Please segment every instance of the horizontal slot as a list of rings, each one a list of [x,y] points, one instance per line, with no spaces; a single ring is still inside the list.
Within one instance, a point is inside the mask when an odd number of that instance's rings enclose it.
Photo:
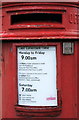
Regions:
[[[54,14],[48,13],[32,13],[30,14],[21,14],[15,15],[11,15],[11,25],[18,24],[25,24],[26,22],[26,24],[30,23],[34,23],[35,25],[35,21],[37,23],[41,22],[44,23],[53,23],[51,24],[56,23],[60,23],[61,25],[62,21],[62,14],[57,14],[59,13],[56,14],[52,13]]]

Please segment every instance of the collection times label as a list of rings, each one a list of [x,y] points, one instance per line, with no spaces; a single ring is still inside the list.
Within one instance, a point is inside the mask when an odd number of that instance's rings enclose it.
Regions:
[[[18,74],[18,103],[19,105],[30,106],[57,106],[57,97],[56,80],[56,48],[53,46],[39,46],[33,47],[33,46],[31,47],[18,47],[17,50],[17,56]]]

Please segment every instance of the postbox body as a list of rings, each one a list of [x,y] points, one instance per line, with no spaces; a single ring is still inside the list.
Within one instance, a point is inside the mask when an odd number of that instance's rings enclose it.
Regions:
[[[79,46],[79,42],[77,41],[79,37],[78,30],[79,15],[78,14],[78,3],[54,3],[56,2],[48,3],[21,3],[16,2],[12,3],[4,3],[2,7],[2,31],[1,35],[2,45],[1,63],[2,67],[2,118],[29,118],[27,117],[36,118],[52,118],[50,119],[57,118],[78,118],[78,86],[77,88],[78,82],[78,72],[79,68],[78,61],[79,57],[78,52]]]

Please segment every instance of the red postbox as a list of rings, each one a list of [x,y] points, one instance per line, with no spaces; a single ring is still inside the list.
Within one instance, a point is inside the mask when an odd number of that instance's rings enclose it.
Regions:
[[[2,51],[0,60],[2,67],[2,75],[0,76],[2,79],[2,118],[29,118],[27,117],[34,118],[40,118],[38,119],[46,118],[50,119],[55,118],[79,118],[78,112],[79,108],[77,98],[78,100],[78,90],[77,86],[78,82],[78,74],[79,68],[78,61],[79,57],[78,52],[78,46],[79,42],[77,41],[79,37],[78,29],[79,17],[78,11],[79,7],[78,2],[50,2],[52,3],[46,2],[7,2],[2,4],[2,31],[0,35],[0,39],[2,40]]]

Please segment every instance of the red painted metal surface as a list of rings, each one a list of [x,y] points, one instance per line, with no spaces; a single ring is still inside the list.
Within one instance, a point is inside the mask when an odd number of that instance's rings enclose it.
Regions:
[[[0,33],[0,40],[3,40],[2,49],[2,62],[1,60],[2,68],[2,95],[3,99],[2,104],[2,117],[5,118],[23,118],[22,114],[26,115],[25,118],[28,118],[27,114],[28,115],[32,118],[32,114],[37,120],[37,118],[42,119],[42,115],[44,119],[48,118],[52,119],[53,117],[50,116],[57,115],[54,113],[56,113],[58,109],[56,111],[52,111],[52,109],[48,110],[53,112],[51,112],[48,116],[48,112],[46,118],[46,114],[47,113],[43,114],[43,110],[41,114],[37,113],[36,114],[32,112],[29,115],[29,110],[15,105],[17,105],[17,77],[16,72],[17,74],[16,61],[16,46],[19,45],[35,45],[33,44],[40,45],[46,45],[48,44],[57,46],[57,55],[58,69],[57,80],[58,88],[60,89],[60,93],[62,101],[62,105],[60,105],[61,109],[61,113],[57,116],[56,117],[54,116],[54,118],[75,118],[79,117],[78,110],[79,112],[78,100],[77,102],[78,97],[77,90],[78,87],[77,84],[79,85],[78,79],[79,77],[78,73],[79,69],[79,62],[78,64],[79,58],[79,42],[77,42],[79,35],[78,25],[79,21],[79,17],[78,13],[79,5],[78,3],[4,3],[2,7],[2,13],[3,11],[2,17],[2,21],[3,27],[2,25],[2,30]],[[62,21],[61,23],[59,18],[56,24],[53,20],[53,22],[43,21],[42,22],[38,21],[28,22],[22,21],[17,23],[11,24],[11,16],[15,15],[28,14],[61,14],[62,18],[61,16]],[[73,41],[74,45],[74,54],[70,55],[63,55],[62,48],[63,50],[62,42],[64,42],[65,41]],[[44,111],[47,112],[47,109]],[[26,112],[24,114],[23,110],[24,111]],[[21,112],[20,113],[20,114],[17,113]],[[39,111],[34,111],[37,112]]]
[[[62,39],[70,39],[74,38],[77,39],[79,38],[78,27],[79,20],[78,9],[78,4],[76,3],[43,3],[20,3],[22,4],[15,2],[17,3],[3,5],[3,9],[2,20],[4,24],[3,24],[2,28],[3,30],[0,35],[3,40],[13,39],[17,39],[19,40],[24,39],[28,40],[29,39]],[[53,21],[53,19],[49,19],[52,21],[46,21],[44,20],[40,22],[39,20],[35,21],[34,20],[31,22],[27,21],[25,22],[22,18],[24,17],[20,17],[18,20],[21,19],[23,21],[14,22],[16,23],[12,24],[12,16],[16,16],[16,20],[18,15],[30,15],[28,14],[32,14],[33,17],[33,14],[54,14],[61,15],[61,18],[56,17],[59,20]],[[63,22],[60,22],[60,18],[61,20]],[[37,34],[36,32],[37,30]]]
[[[2,43],[0,41],[0,118],[2,118],[2,60],[3,62],[2,53]]]
[[[77,111],[79,111],[79,101],[78,103],[79,99],[79,91],[78,93],[79,89],[79,74],[78,76],[79,70],[79,61],[78,63],[79,59],[79,42],[76,42],[77,48],[77,56],[76,54],[77,58],[76,56],[77,62],[77,72],[76,70],[77,78]],[[79,112],[77,112],[77,116],[79,119]]]
[[[59,65],[60,63],[61,62],[61,65],[59,72],[60,70],[59,75],[60,73],[61,72],[60,78],[58,82],[59,82],[58,84],[60,84],[60,82],[61,79],[61,88],[62,104],[62,110],[61,114],[56,118],[76,118],[77,116],[77,100],[76,96],[77,92],[77,81],[76,76],[77,78],[76,74],[77,74],[76,72],[77,68],[75,67],[77,67],[76,63],[77,65],[76,56],[77,58],[76,53],[77,55],[76,50],[74,55],[67,56],[63,55],[61,51],[62,47],[62,43],[61,45],[61,49],[58,49],[58,55],[62,56],[61,57],[61,61],[59,59]],[[17,104],[16,93],[17,87],[16,82],[15,69],[16,71],[15,65],[14,67],[15,61],[13,60],[17,57],[14,58],[13,54],[13,50],[12,45],[14,43],[7,42],[9,43],[3,43],[3,56],[4,60],[3,65],[3,79],[2,77],[3,81],[2,80],[3,84],[3,118],[14,118],[14,117],[18,118],[18,116],[16,114],[15,105]],[[76,48],[76,42],[75,44],[75,50]],[[48,117],[50,117],[49,115]]]

